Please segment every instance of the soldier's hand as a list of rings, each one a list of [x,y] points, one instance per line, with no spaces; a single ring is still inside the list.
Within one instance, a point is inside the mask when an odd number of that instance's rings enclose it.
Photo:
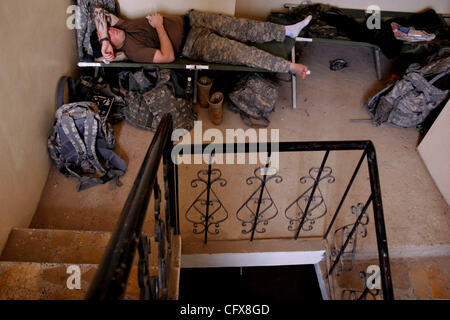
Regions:
[[[153,28],[157,28],[163,26],[163,18],[160,14],[156,13],[155,13],[148,16],[147,19],[149,23]]]
[[[308,73],[308,67],[304,65],[300,64],[292,63],[290,65],[290,71],[293,72],[299,76],[303,79],[305,79]]]
[[[302,72],[301,71],[301,76],[303,80],[307,78],[306,77],[308,73],[308,67],[306,66],[304,66]]]
[[[110,42],[108,41],[103,41],[102,43],[102,47],[101,51],[104,58],[108,61],[114,61],[115,57],[114,52],[114,50]]]

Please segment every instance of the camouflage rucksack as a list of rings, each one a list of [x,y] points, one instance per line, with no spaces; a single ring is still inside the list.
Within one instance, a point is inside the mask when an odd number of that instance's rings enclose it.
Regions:
[[[433,85],[437,81],[450,73],[450,57],[446,57],[430,63],[422,68],[416,63],[409,66],[403,78],[381,91],[366,101],[365,106],[373,118],[375,125],[379,125],[385,123],[402,128],[406,128],[419,125],[424,121],[431,111],[442,103],[448,96],[450,90],[442,90]]]
[[[103,122],[98,113],[98,109],[97,105],[91,102],[76,102],[58,106],[55,116],[55,121],[54,126],[48,140],[48,148],[49,154],[59,171],[68,177],[73,177],[79,180],[78,192],[96,185],[105,183],[115,178],[117,186],[121,185],[118,178],[124,174],[127,168],[125,162],[113,151],[115,144],[114,132],[110,126]],[[58,105],[62,100],[58,96]]]
[[[227,106],[234,112],[239,112],[242,118],[246,124],[252,127],[267,127],[270,123],[268,117],[275,109],[275,104],[278,97],[278,90],[275,85],[270,82],[258,73],[250,73],[239,80],[235,87],[234,91],[231,92],[228,97],[231,103]]]

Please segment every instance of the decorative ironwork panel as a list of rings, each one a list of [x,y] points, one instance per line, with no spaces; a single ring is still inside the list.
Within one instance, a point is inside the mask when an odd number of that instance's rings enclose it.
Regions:
[[[218,169],[212,169],[210,173],[209,203],[207,200],[208,190],[208,170],[200,170],[197,174],[197,178],[191,182],[191,187],[196,188],[201,184],[204,184],[204,188],[191,205],[186,212],[185,216],[187,220],[193,224],[193,234],[201,234],[207,232],[211,234],[218,234],[219,232],[220,224],[226,220],[229,215],[225,207],[217,195],[213,188],[214,183],[218,183],[220,187],[224,187],[227,185],[227,181],[222,176],[222,172]],[[214,229],[209,227],[214,226]]]
[[[366,211],[363,214],[364,206],[363,202],[351,207],[351,213],[355,215],[356,220],[354,224],[349,224],[337,229],[334,234],[334,249],[331,250],[331,257],[335,262],[341,250],[341,254],[339,258],[339,267],[337,271],[337,275],[340,275],[343,270],[350,271],[353,269],[356,253],[358,236],[364,238],[368,235],[367,226],[370,220]],[[345,267],[345,261],[350,261],[349,266]],[[355,232],[351,235],[351,231],[355,226],[356,228]],[[348,237],[348,242],[346,248],[344,245],[347,239]],[[358,217],[362,214],[361,218],[358,223]]]
[[[278,214],[278,209],[267,187],[267,185],[270,180],[274,180],[278,184],[282,182],[284,179],[275,172],[270,175],[261,175],[261,172],[266,169],[262,167],[255,169],[253,176],[246,179],[247,185],[252,185],[256,182],[260,182],[258,187],[250,196],[238,210],[236,214],[238,220],[241,221],[244,228],[242,231],[243,234],[247,234],[253,231],[259,233],[266,233],[266,227],[270,220],[274,219]]]
[[[309,170],[309,176],[305,176],[300,179],[301,184],[305,184],[310,181],[312,182],[311,186],[307,189],[288,206],[285,211],[285,215],[289,222],[288,231],[296,231],[304,215],[305,217],[302,230],[307,231],[311,231],[317,220],[325,216],[327,212],[327,207],[320,187],[320,183],[326,180],[330,184],[335,182],[335,178],[332,174],[332,169],[328,167],[323,168],[322,174],[319,181],[317,179],[320,169],[319,167],[314,167]],[[305,215],[304,209],[309,201],[310,197],[312,197],[308,211]],[[313,185],[317,182],[317,188],[313,195],[310,194],[313,189]]]
[[[163,166],[164,189],[164,195],[165,197],[164,202],[165,218],[165,222],[167,242],[169,246],[172,242],[171,237],[170,227],[172,223],[170,213],[170,204],[171,206],[169,199],[169,187],[168,172],[169,168],[167,163],[164,163]]]
[[[149,238],[145,235],[141,234],[139,239],[138,250],[139,255],[138,268],[138,281],[140,289],[140,300],[155,300],[158,296],[158,290],[157,277],[153,276],[150,276],[149,267],[150,269],[149,260],[149,256],[151,253],[151,247]]]
[[[168,282],[167,273],[169,265],[168,261],[166,229],[166,225],[162,218],[161,211],[161,189],[156,178],[154,188],[154,207],[155,229],[154,239],[157,244],[158,268],[158,277],[150,277],[148,270],[141,274],[147,277],[146,282],[141,289],[141,297],[144,297],[158,300],[166,298],[168,293]],[[150,253],[150,243],[146,243],[145,237],[144,239],[140,239],[140,245],[139,249],[140,259],[145,262],[144,256],[146,252]],[[146,287],[150,287],[151,291],[151,295],[146,291],[150,290]]]

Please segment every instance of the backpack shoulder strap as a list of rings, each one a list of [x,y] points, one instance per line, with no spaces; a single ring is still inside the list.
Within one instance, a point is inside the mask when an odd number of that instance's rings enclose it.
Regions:
[[[436,75],[433,79],[428,82],[431,84],[432,84],[441,78],[445,76],[450,73],[450,69],[446,71],[441,73],[441,74]]]
[[[94,167],[96,171],[102,174],[106,173],[105,169],[103,168],[98,159],[96,152],[96,141],[98,130],[98,123],[94,116],[92,112],[88,111],[87,112],[84,125],[84,137],[86,145],[86,149],[88,160]]]
[[[74,101],[76,98],[76,88],[74,79],[72,77],[64,76],[60,78],[60,79],[57,86],[56,103],[56,105],[58,109],[62,106],[64,105],[64,101],[66,90],[66,83],[68,87],[69,92],[68,90],[69,103]]]
[[[87,157],[87,152],[86,147],[82,139],[79,134],[74,121],[71,115],[66,112],[61,115],[60,121],[61,127],[64,133],[78,154],[78,160],[82,168],[88,170],[90,166]]]

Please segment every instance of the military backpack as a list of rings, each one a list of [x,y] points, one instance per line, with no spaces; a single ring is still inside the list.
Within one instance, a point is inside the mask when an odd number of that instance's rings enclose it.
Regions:
[[[449,91],[447,86],[437,86],[438,81],[447,77],[450,73],[450,56],[439,58],[422,67],[417,63],[410,65],[401,79],[378,93],[366,101],[365,106],[372,117],[375,125],[386,123],[396,127],[405,128],[421,125],[433,109],[437,107],[449,97]]]
[[[69,81],[69,89],[74,81],[70,78],[64,76],[59,83],[57,103],[58,108],[56,112],[54,125],[48,140],[48,149],[50,157],[58,168],[58,170],[66,176],[76,178],[80,183],[78,187],[78,192],[100,184],[113,180],[120,187],[119,177],[123,175],[127,168],[125,163],[113,150],[115,145],[115,141],[113,129],[100,116],[98,112],[98,106],[92,102],[76,102],[64,104],[62,96],[65,83]]]

